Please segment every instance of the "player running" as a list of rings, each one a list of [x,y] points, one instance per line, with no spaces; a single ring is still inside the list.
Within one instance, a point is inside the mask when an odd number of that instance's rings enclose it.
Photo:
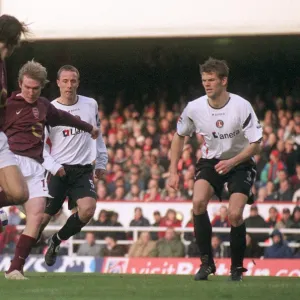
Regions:
[[[7,136],[10,149],[15,155],[18,164],[26,180],[29,191],[29,199],[24,205],[26,216],[26,226],[17,243],[14,257],[12,261],[9,269],[5,274],[6,279],[26,279],[23,274],[23,267],[26,259],[36,241],[42,220],[46,204],[46,197],[50,196],[48,190],[44,167],[42,165],[43,161],[44,131],[46,124],[52,127],[62,125],[70,126],[90,133],[93,138],[97,138],[99,133],[98,129],[66,112],[55,108],[47,99],[40,97],[41,91],[47,82],[47,70],[40,64],[33,61],[29,61],[20,69],[18,79],[21,92],[14,92],[7,102],[5,114],[4,132]]]
[[[43,165],[52,175],[49,182],[49,191],[53,198],[48,198],[48,201],[42,223],[40,234],[49,222],[51,218],[60,210],[66,197],[68,197],[70,209],[77,208],[77,211],[71,215],[64,226],[49,239],[49,247],[45,256],[45,261],[47,265],[51,266],[55,263],[61,241],[66,240],[80,231],[90,220],[94,215],[97,197],[93,181],[93,161],[95,161],[95,171],[96,177],[100,179],[104,175],[108,159],[107,152],[101,133],[96,141],[92,140],[89,134],[71,127],[59,126],[61,127],[51,127],[45,132],[48,134],[51,144],[51,155],[48,145],[45,143],[44,156],[45,160]],[[98,107],[97,103],[94,99],[79,95],[77,93],[80,77],[79,72],[74,66],[66,65],[58,70],[57,83],[60,90],[60,97],[51,102],[56,108],[67,111],[81,119],[100,128],[100,123],[98,115]]]
[[[23,204],[28,198],[28,190],[26,182],[22,174],[17,165],[17,163],[13,153],[9,149],[6,136],[3,132],[3,127],[5,110],[7,95],[7,80],[5,63],[5,59],[12,54],[14,50],[19,44],[22,35],[26,35],[28,29],[26,25],[15,18],[15,17],[7,15],[2,15],[0,18],[0,187],[0,208],[6,206]],[[1,231],[1,224],[0,226],[0,233]]]

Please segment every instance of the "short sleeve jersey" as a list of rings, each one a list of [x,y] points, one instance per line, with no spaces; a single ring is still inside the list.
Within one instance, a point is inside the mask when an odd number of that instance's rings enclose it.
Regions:
[[[222,159],[230,159],[238,154],[250,143],[259,141],[262,137],[262,128],[250,103],[242,97],[231,93],[228,102],[221,108],[217,109],[210,106],[206,95],[188,103],[177,122],[177,133],[182,136],[190,136],[194,133],[201,135],[205,139],[201,149],[202,153],[202,158],[213,159],[211,158]]]

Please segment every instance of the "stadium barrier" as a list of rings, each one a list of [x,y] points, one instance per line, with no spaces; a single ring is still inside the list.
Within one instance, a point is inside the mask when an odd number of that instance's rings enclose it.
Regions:
[[[54,266],[49,267],[45,264],[43,256],[36,256],[32,255],[27,260],[24,267],[24,272],[55,272],[59,273],[68,272],[95,273],[134,274],[154,274],[177,275],[192,275],[196,273],[199,267],[199,259],[195,258],[137,258],[109,257],[103,258],[87,256],[59,256]],[[246,258],[244,265],[248,270],[245,276],[269,276],[300,277],[300,264],[299,260],[287,259],[259,259],[255,261]],[[229,275],[230,267],[230,259],[216,259],[215,261],[217,266],[216,275]],[[0,272],[6,271],[9,268],[11,256],[0,256]]]
[[[147,231],[150,232],[163,232],[167,230],[167,227],[132,227],[94,226],[86,226],[81,230],[84,232],[132,232],[133,236],[133,240],[119,240],[117,244],[128,245],[132,244],[138,240],[138,236],[139,232]],[[78,244],[82,244],[86,241],[82,239],[75,239],[72,236],[69,240],[65,241],[60,246],[68,248],[68,255],[73,255],[73,245]],[[247,231],[249,233],[262,233],[271,234],[274,229],[272,228],[248,228]],[[230,228],[213,227],[212,229],[214,233],[230,233]],[[300,235],[300,229],[281,229],[282,234],[296,234]],[[176,227],[174,230],[181,233],[190,232],[194,232],[193,228],[187,227],[186,228]],[[58,226],[48,225],[45,229],[45,231],[57,231],[62,227]],[[271,239],[270,242],[258,243],[262,247],[266,247],[271,245]],[[300,243],[291,242],[289,245],[291,247],[300,247]],[[24,225],[20,225],[16,227],[19,231],[24,230],[25,226]],[[97,240],[96,243],[99,244],[105,244],[105,240]],[[185,245],[187,245],[191,242],[184,240],[181,235],[182,240]],[[225,247],[229,245],[228,242],[224,242]]]

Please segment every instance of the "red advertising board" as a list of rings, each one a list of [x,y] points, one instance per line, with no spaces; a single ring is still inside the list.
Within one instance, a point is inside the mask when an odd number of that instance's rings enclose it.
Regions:
[[[104,259],[104,262],[102,266],[102,273],[113,273],[136,274],[155,274],[188,275],[196,274],[200,264],[199,259],[189,258],[121,258],[109,257]],[[254,261],[248,259],[244,261],[244,265],[249,271],[244,275],[248,276],[279,276],[300,277],[300,259],[259,259]],[[230,259],[217,259],[215,260],[217,267],[216,275],[229,275],[230,267]]]

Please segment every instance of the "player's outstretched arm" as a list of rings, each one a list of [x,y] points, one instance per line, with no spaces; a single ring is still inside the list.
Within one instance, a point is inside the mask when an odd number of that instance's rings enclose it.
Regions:
[[[179,177],[177,168],[179,159],[180,159],[184,144],[185,137],[181,136],[176,133],[175,133],[172,141],[171,148],[171,155],[169,172],[170,174],[168,182],[168,185],[172,188],[176,190],[178,189],[179,181]]]
[[[69,113],[58,109],[53,105],[50,102],[49,105],[47,112],[47,121],[51,127],[60,126],[67,126],[74,127],[78,129],[82,130],[91,134],[94,139],[98,137],[99,133],[99,132],[98,128],[94,127],[90,124],[84,121],[83,121]]]

